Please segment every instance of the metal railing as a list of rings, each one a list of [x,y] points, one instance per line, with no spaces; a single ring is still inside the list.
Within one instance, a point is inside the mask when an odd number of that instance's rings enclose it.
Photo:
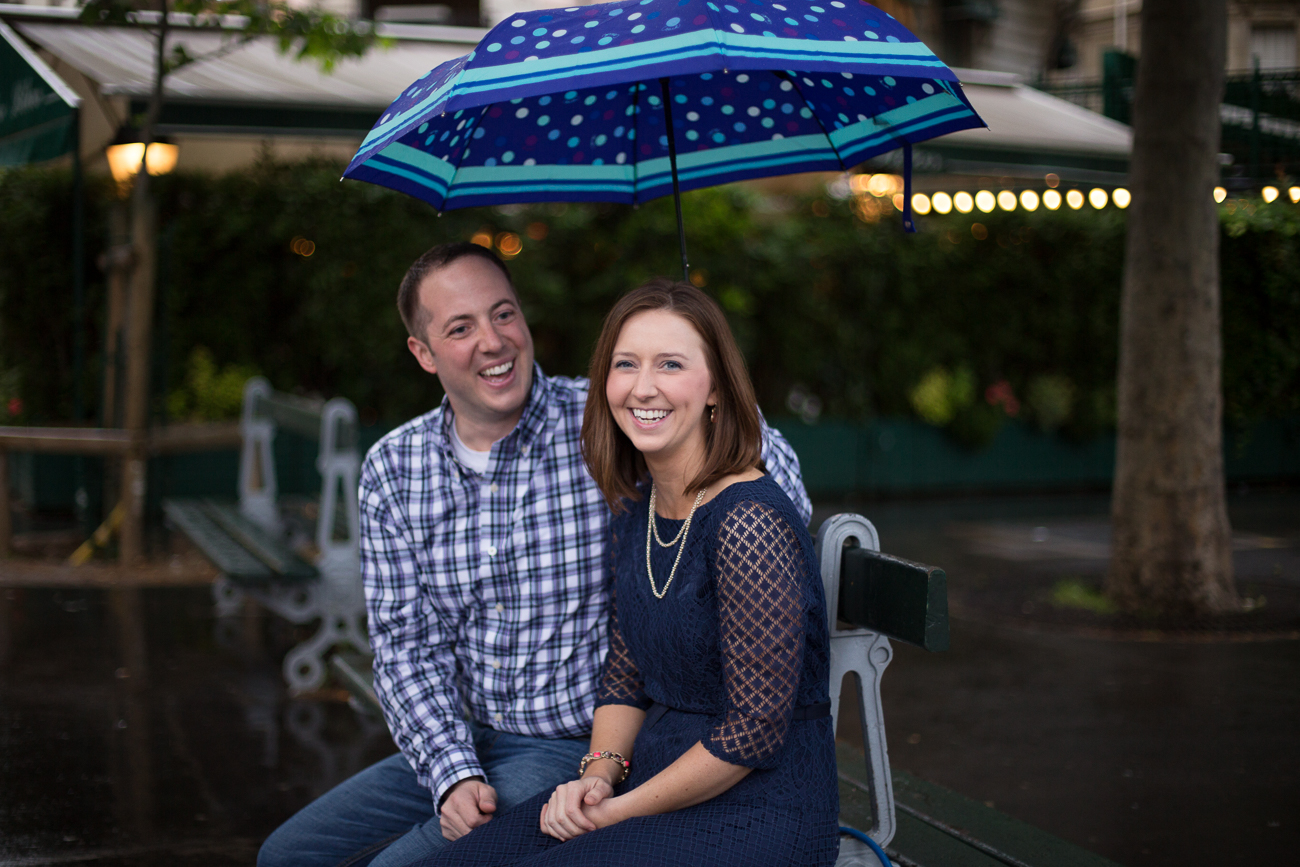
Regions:
[[[1300,177],[1300,70],[1256,70],[1249,73],[1233,73],[1226,77],[1225,93],[1220,112],[1222,127],[1221,152],[1225,154],[1223,174],[1225,184],[1243,188]],[[1039,82],[1036,87],[1045,92],[1125,123],[1132,123],[1135,68],[1131,62],[1114,61],[1107,55],[1105,67],[1108,74],[1100,79],[1057,83]]]

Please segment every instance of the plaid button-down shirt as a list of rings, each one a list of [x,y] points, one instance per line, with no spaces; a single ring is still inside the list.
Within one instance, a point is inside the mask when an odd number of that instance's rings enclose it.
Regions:
[[[589,733],[600,666],[607,648],[608,572],[606,549],[610,513],[580,454],[580,432],[588,385],[586,379],[548,378],[536,367],[530,399],[514,432],[492,446],[486,472],[480,476],[458,463],[449,444],[453,413],[447,403],[385,435],[367,454],[360,477],[360,547],[377,693],[396,742],[437,805],[448,788],[460,779],[483,774],[461,707],[479,722],[502,731],[544,738],[575,737]],[[763,452],[768,472],[791,495],[806,521],[812,514],[795,455],[780,434],[765,427]]]

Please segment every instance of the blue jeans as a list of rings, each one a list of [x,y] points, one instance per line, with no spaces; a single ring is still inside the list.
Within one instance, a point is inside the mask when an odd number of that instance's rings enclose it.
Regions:
[[[265,841],[258,855],[258,867],[402,867],[446,845],[429,790],[420,785],[410,764],[398,753],[353,776],[298,812]],[[542,791],[576,778],[578,764],[588,748],[588,739],[544,739],[509,734],[471,723],[476,752],[497,795],[497,815]]]

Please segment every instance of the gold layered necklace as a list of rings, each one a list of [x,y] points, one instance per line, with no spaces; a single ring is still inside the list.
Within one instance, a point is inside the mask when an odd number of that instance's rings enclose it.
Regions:
[[[659,537],[655,519],[655,511],[656,493],[654,484],[652,483],[649,505],[649,512],[646,543],[646,559],[647,571],[652,592],[657,599],[663,599],[674,578],[684,550],[687,535],[695,512],[701,503],[706,493],[706,489],[701,489],[698,493],[693,505],[682,527],[671,542],[666,543]],[[651,562],[651,542],[652,538],[662,547],[669,547],[681,541],[668,579],[661,590],[656,588]]]

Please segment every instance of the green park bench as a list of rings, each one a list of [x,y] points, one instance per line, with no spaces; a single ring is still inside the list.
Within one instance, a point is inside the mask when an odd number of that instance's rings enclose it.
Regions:
[[[837,744],[840,778],[841,824],[867,833],[901,867],[1117,867],[1112,862],[947,789],[890,768],[879,682],[893,655],[890,638],[937,652],[949,649],[946,574],[940,569],[880,553],[876,528],[861,515],[843,514],[830,517],[819,529],[816,542],[826,596],[832,610],[830,682],[833,720],[838,728],[842,684],[847,674],[857,681],[863,753],[843,743]],[[340,652],[330,659],[335,675],[351,694],[353,706],[363,713],[383,715],[374,690],[370,656]],[[836,867],[879,867],[880,862],[867,845],[845,835]]]
[[[293,623],[321,622],[313,635],[288,652],[282,668],[291,692],[300,693],[320,688],[327,679],[326,656],[337,644],[366,649],[365,610],[359,568],[357,482],[359,463],[356,408],[346,399],[314,400],[276,392],[265,379],[256,376],[245,384],[241,422],[242,446],[239,468],[239,502],[229,503],[208,499],[168,499],[162,504],[169,524],[190,539],[222,573],[213,586],[219,622],[230,619],[250,598]],[[316,506],[315,555],[304,556],[290,544],[279,489],[273,445],[278,430],[290,431],[319,443],[316,466],[323,482]]]

